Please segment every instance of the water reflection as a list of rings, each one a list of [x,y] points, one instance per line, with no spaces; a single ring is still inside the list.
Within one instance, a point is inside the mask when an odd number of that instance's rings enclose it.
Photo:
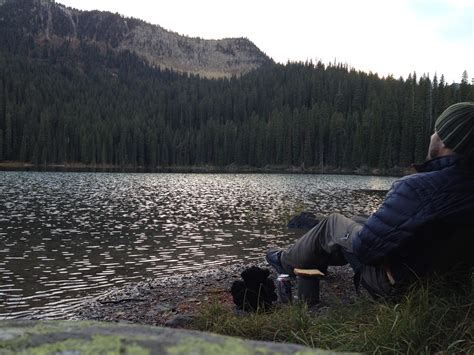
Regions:
[[[357,189],[387,189],[393,180],[389,178],[348,176],[270,175],[126,174],[0,172],[0,317],[57,317],[71,311],[92,291],[137,280],[239,261],[260,259],[269,244],[286,245],[299,234],[285,229],[284,224],[295,211],[305,209],[321,214],[334,211],[349,215],[371,213],[381,201],[380,194],[361,192]]]

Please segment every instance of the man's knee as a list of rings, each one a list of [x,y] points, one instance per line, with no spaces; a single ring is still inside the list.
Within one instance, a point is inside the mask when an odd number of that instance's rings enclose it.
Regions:
[[[348,218],[339,213],[331,213],[327,218],[330,223],[336,223],[338,221],[347,219]]]
[[[344,227],[349,225],[353,223],[354,222],[350,219],[339,213],[331,213],[327,218],[327,224],[330,231],[334,232],[338,231],[341,227]]]

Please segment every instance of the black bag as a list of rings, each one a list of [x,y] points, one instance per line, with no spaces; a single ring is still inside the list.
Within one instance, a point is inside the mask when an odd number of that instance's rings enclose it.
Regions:
[[[275,286],[272,280],[268,278],[270,274],[269,269],[263,269],[253,266],[240,273],[244,281],[236,281],[232,284],[231,291],[234,302],[238,309],[246,311],[268,310],[273,302],[277,300],[277,296],[275,292]]]

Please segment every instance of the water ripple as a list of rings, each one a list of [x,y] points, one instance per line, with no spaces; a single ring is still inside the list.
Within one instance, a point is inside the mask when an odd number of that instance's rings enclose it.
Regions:
[[[93,292],[130,281],[226,264],[237,261],[260,259],[269,244],[287,245],[298,236],[298,232],[286,230],[284,226],[289,216],[304,209],[325,215],[329,212],[340,212],[346,215],[368,214],[376,209],[382,198],[380,194],[362,193],[358,189],[387,189],[394,179],[375,177],[300,175],[245,175],[233,174],[211,175],[187,174],[121,174],[0,172],[0,318],[42,317],[47,318],[63,317]]]

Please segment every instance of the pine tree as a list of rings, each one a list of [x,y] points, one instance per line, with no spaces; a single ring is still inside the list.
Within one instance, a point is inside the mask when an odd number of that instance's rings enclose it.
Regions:
[[[20,148],[19,159],[21,162],[25,162],[29,160],[28,155],[28,143],[29,145],[28,138],[28,134],[29,133],[25,132],[22,137],[21,147]]]
[[[5,120],[5,124],[4,143],[4,157],[7,161],[8,160],[12,159],[13,152],[12,151],[12,139],[13,141],[12,132],[12,119],[11,114],[7,109]]]
[[[319,158],[319,167],[321,172],[324,172],[326,161],[326,150],[325,148],[327,145],[325,141],[328,136],[327,130],[329,118],[329,111],[327,105],[325,101],[323,101],[320,107],[319,114],[319,130],[318,134],[319,146],[318,154]]]
[[[3,161],[4,159],[4,135],[3,130],[0,129],[0,161]]]
[[[468,74],[466,70],[464,70],[462,74],[461,82],[460,84],[459,97],[458,101],[462,101],[462,102],[470,100],[469,99],[470,93],[469,82],[469,78]]]

